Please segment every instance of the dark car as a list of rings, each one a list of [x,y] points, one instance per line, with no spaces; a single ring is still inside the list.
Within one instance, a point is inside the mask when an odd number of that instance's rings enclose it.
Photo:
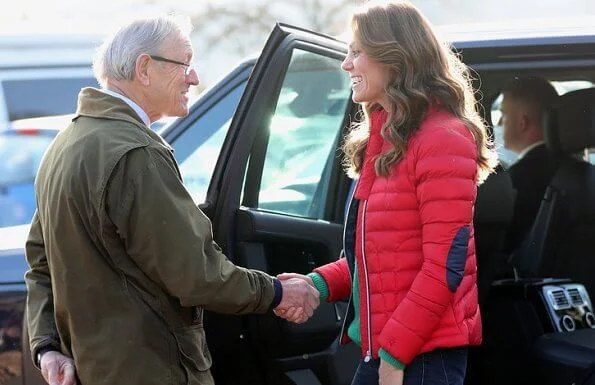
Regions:
[[[283,272],[307,273],[317,266],[338,259],[342,246],[342,228],[347,198],[353,182],[343,173],[338,146],[350,123],[357,118],[358,107],[351,102],[350,83],[339,67],[346,53],[346,44],[324,35],[285,25],[276,25],[258,60],[247,60],[200,97],[192,107],[189,115],[166,126],[160,133],[173,147],[186,185],[198,205],[212,219],[214,237],[233,263],[263,270],[274,275]],[[539,384],[548,385],[577,383],[595,360],[595,324],[590,324],[592,305],[586,288],[571,274],[540,275],[525,258],[512,258],[506,273],[495,272],[495,264],[510,259],[499,248],[511,214],[514,192],[504,169],[479,188],[475,217],[475,241],[477,246],[480,302],[484,319],[484,346],[470,349],[468,384]],[[337,339],[346,305],[323,303],[309,322],[295,326],[271,315],[231,316],[207,313],[204,322],[214,361],[213,372],[217,384],[301,384],[349,385],[360,353],[353,344],[339,346]],[[454,41],[465,62],[474,70],[487,122],[504,84],[515,75],[538,74],[558,82],[584,81],[586,85],[595,80],[595,30],[556,30],[551,28],[540,32],[509,31],[498,34],[471,33]],[[10,384],[30,384],[40,379],[29,359],[26,340],[15,342],[14,335],[27,331],[22,321],[25,293],[22,277],[25,270],[21,240],[16,233],[9,235],[17,245],[0,253],[4,282],[0,288],[0,327],[9,338],[4,351],[23,356],[22,369],[0,355],[0,366],[15,374]],[[592,146],[589,135],[576,135],[573,141],[584,140],[585,149]],[[537,226],[536,235],[550,236],[547,227]],[[587,151],[576,151],[571,157],[578,161]],[[583,111],[595,111],[595,104],[584,106]]]

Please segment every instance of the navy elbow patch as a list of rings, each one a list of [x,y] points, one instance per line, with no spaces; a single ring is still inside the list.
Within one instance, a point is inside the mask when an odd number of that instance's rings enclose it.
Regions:
[[[466,262],[470,231],[469,225],[459,229],[453,240],[447,257],[446,266],[446,280],[450,291],[455,292],[462,280],[464,274],[464,270]]]

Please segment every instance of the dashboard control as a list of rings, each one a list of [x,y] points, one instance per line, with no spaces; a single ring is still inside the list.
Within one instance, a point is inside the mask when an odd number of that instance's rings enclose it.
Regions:
[[[560,326],[563,331],[568,332],[574,331],[576,328],[576,324],[574,320],[571,316],[567,315],[563,315],[560,320]]]
[[[595,316],[588,293],[582,284],[570,283],[555,284],[542,286],[542,292],[546,307],[552,321],[554,328],[559,332],[570,332],[579,329],[590,328],[595,329]]]
[[[586,326],[590,328],[595,328],[595,316],[593,312],[586,312],[583,317],[583,321]]]

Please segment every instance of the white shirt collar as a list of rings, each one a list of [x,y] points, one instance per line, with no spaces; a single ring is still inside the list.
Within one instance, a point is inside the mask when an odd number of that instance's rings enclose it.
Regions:
[[[523,158],[526,154],[536,147],[540,145],[545,143],[543,140],[542,141],[538,141],[528,146],[519,153],[518,159],[519,159]]]
[[[111,90],[105,89],[101,89],[101,91],[107,94],[120,99],[127,103],[138,115],[147,126],[149,127],[151,123],[148,115],[139,105],[129,98],[121,94]]]

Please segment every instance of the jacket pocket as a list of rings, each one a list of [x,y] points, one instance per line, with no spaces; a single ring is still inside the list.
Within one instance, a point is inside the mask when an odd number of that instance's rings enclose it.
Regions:
[[[186,371],[187,377],[187,383],[192,384],[196,382],[194,377],[201,377],[200,373],[210,369],[212,363],[212,359],[206,343],[206,339],[203,326],[199,324],[190,327],[177,329],[173,332],[177,342],[180,354],[180,358],[181,364]]]

